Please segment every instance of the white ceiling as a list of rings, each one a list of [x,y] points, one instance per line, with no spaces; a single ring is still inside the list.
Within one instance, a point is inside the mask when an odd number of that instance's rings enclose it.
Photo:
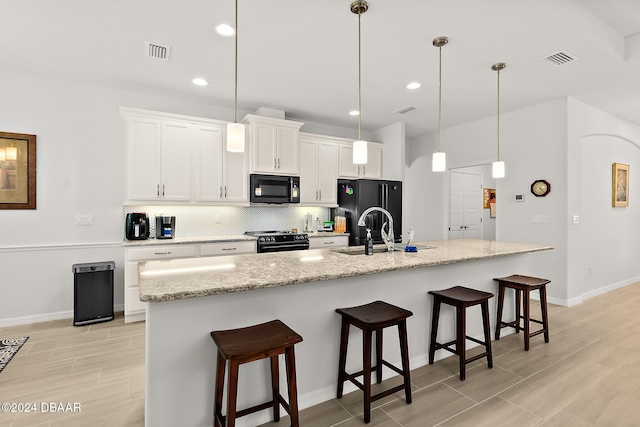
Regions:
[[[362,129],[373,130],[400,121],[406,122],[408,137],[437,129],[438,49],[432,46],[433,38],[448,35],[450,42],[443,49],[443,127],[447,127],[495,115],[496,105],[496,73],[489,68],[498,61],[508,65],[501,73],[501,108],[504,112],[569,95],[640,125],[640,2],[636,0],[391,0],[369,0],[369,11],[362,16]],[[0,0],[4,23],[0,27],[0,57],[3,65],[25,72],[121,88],[161,93],[189,100],[233,108],[233,39],[218,36],[213,29],[220,23],[234,21],[234,0],[50,0],[46,1]],[[239,0],[239,110],[252,112],[261,107],[285,110],[288,118],[357,128],[357,118],[347,114],[357,107],[357,16],[350,12],[350,0]],[[145,57],[145,42],[171,46],[169,62]],[[580,59],[559,67],[540,58],[564,49]],[[197,87],[190,82],[195,77],[203,77],[211,83],[206,87]],[[402,116],[392,111],[410,105],[418,108]],[[413,80],[423,83],[421,88],[412,92],[404,87]]]

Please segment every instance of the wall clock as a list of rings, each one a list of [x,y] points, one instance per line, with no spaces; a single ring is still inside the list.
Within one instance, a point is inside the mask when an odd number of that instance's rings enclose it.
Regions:
[[[535,180],[531,185],[531,193],[538,197],[543,197],[550,193],[551,187],[550,183],[545,180]]]

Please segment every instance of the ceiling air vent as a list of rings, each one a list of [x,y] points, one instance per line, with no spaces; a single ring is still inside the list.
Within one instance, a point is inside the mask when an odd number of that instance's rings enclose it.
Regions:
[[[416,107],[414,106],[409,105],[401,108],[394,111],[394,113],[403,114],[404,114],[416,109]]]
[[[563,65],[578,59],[576,56],[566,51],[559,51],[557,52],[540,59],[546,60],[557,65]]]
[[[146,53],[147,57],[165,60],[169,60],[169,57],[171,48],[168,46],[164,46],[156,44],[150,43],[146,43]]]

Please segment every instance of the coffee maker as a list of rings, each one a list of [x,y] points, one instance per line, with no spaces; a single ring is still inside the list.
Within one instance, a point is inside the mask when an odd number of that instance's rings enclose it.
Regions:
[[[175,216],[155,216],[155,235],[157,239],[170,239],[174,237],[175,233]]]
[[[150,225],[148,215],[145,213],[129,213],[126,215],[125,228],[125,236],[127,240],[144,240],[148,239],[150,230]]]

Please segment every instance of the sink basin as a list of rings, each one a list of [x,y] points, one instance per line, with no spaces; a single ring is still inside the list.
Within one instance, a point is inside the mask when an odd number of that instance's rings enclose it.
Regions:
[[[357,247],[359,248],[352,247],[352,249],[344,250],[339,250],[335,251],[346,255],[364,255],[364,247]],[[376,246],[373,250],[374,254],[388,252],[386,247],[380,246]],[[418,250],[434,249],[437,247],[432,246],[420,245],[416,245]],[[396,246],[393,251],[404,251],[404,246]]]

